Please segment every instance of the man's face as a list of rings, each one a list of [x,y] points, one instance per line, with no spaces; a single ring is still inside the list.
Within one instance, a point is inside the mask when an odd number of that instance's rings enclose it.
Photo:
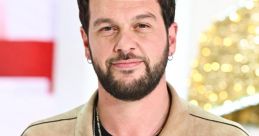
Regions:
[[[122,100],[128,100],[132,101],[141,99],[151,92],[156,87],[164,73],[167,61],[167,56],[174,51],[174,47],[169,43],[160,8],[157,0],[90,0],[90,16],[89,29],[87,43],[85,43],[86,49],[86,55],[92,59],[93,65],[101,85],[105,90],[115,97]]]

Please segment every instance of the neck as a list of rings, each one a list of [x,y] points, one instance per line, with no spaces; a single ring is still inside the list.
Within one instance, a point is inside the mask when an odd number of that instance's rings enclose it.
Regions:
[[[130,136],[134,135],[136,136],[145,135],[149,136],[154,135],[160,131],[163,125],[166,120],[169,109],[170,103],[169,95],[167,89],[165,78],[163,77],[160,81],[156,88],[148,95],[140,100],[131,102],[118,100],[109,94],[101,87],[99,87],[98,109],[99,112],[100,120],[102,124],[107,131],[113,135],[121,135],[126,136],[130,135]]]

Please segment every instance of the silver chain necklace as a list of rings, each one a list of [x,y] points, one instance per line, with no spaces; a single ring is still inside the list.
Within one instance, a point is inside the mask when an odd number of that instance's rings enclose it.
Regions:
[[[100,123],[99,114],[97,110],[96,111],[97,124],[99,136],[102,136],[100,125]]]
[[[94,136],[96,136],[95,131],[96,127],[95,129],[95,123],[97,123],[97,127],[99,136],[102,136],[100,124],[99,114],[97,110],[98,109],[95,109],[94,116],[94,122],[93,123],[94,129],[93,133],[94,131]]]

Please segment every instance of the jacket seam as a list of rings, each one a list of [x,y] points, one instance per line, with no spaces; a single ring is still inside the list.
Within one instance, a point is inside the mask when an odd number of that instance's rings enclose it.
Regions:
[[[205,120],[214,122],[223,124],[231,126],[237,128],[243,132],[248,136],[249,136],[249,134],[241,128],[240,127],[233,124],[228,123],[220,121],[210,119],[206,118],[196,115],[190,113],[189,115],[193,116],[194,117],[195,117]]]
[[[31,125],[26,128],[21,135],[22,136],[23,136],[23,135],[29,128],[40,125],[45,124],[57,122],[63,121],[67,121],[77,119],[77,117],[72,117],[74,118],[68,118],[55,120],[47,121],[34,124]]]

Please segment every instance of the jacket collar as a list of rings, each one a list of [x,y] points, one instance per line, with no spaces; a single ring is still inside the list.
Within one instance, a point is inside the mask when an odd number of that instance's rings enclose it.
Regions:
[[[91,97],[87,103],[87,105],[86,103],[80,111],[79,111],[75,128],[75,136],[93,136],[93,118],[93,111],[95,103],[95,101],[97,97],[97,90]]]
[[[174,89],[170,84],[168,84],[168,88],[170,93],[171,93],[171,105],[168,118],[160,134],[162,136],[182,136],[187,135],[188,126],[189,124],[187,120],[188,120],[189,114],[188,110],[188,106],[187,102],[184,102],[178,95]]]

